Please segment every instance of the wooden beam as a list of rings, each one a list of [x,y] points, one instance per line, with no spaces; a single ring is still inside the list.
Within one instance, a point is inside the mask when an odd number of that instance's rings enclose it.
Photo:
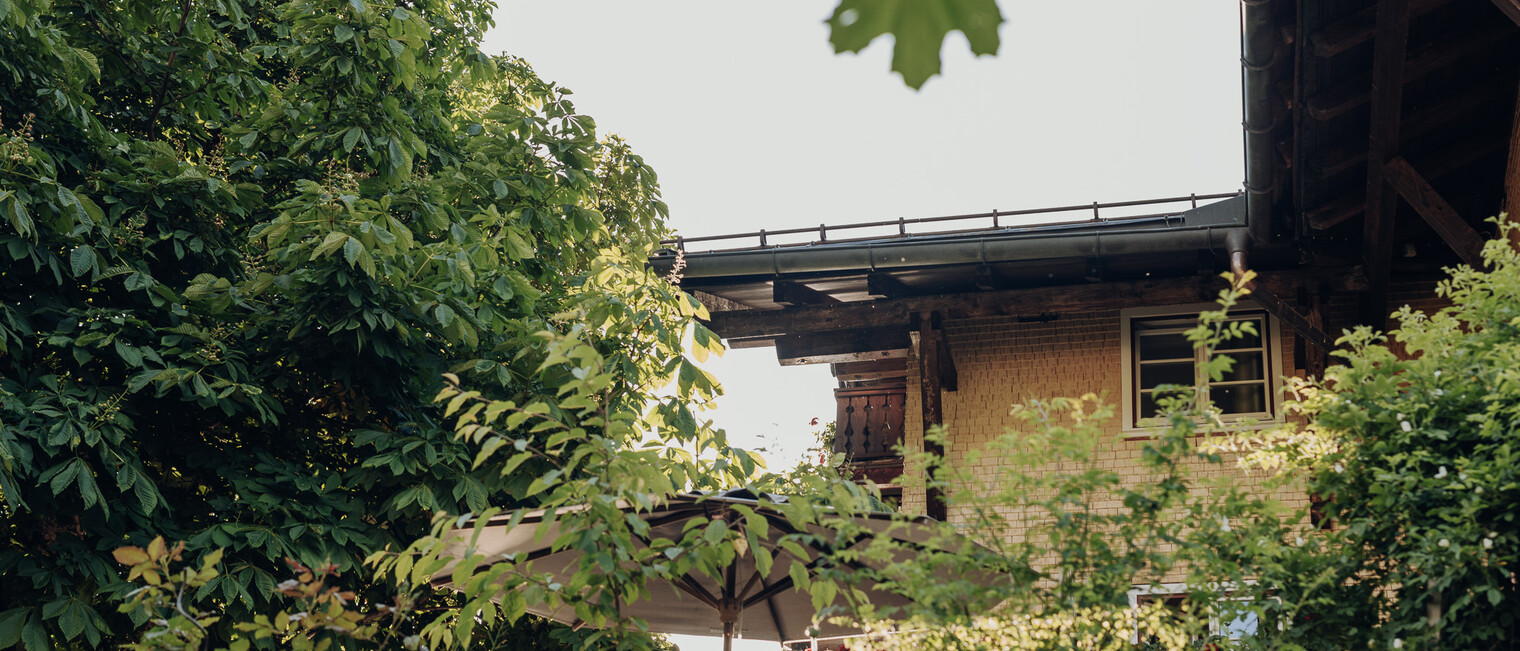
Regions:
[[[796,305],[830,303],[839,303],[840,301],[836,298],[802,283],[784,280],[776,280],[773,284],[773,302],[784,305]]]
[[[1515,102],[1515,113],[1508,142],[1508,160],[1504,183],[1504,200],[1501,209],[1508,214],[1508,218],[1512,221],[1520,221],[1520,88],[1517,88],[1517,94]],[[1516,234],[1511,240],[1515,245],[1520,246],[1520,234]]]
[[[1251,291],[1250,297],[1306,341],[1321,351],[1328,352],[1335,348],[1334,339],[1327,334],[1307,317],[1285,303],[1273,292],[1266,287],[1253,282],[1249,287]]]
[[[1460,120],[1464,121],[1462,130],[1470,132],[1471,114],[1479,109],[1489,106],[1498,98],[1495,89],[1487,85],[1480,86],[1409,112],[1400,128],[1400,141],[1413,140],[1438,128]],[[1359,138],[1350,143],[1325,152],[1321,159],[1310,163],[1309,172],[1322,179],[1329,178],[1365,163],[1368,152],[1367,143]],[[1485,144],[1494,140],[1491,136],[1483,138]]]
[[[953,353],[944,330],[936,325],[936,331],[940,340],[938,347],[939,352],[937,372],[941,388],[946,391],[954,392],[958,391],[958,375],[953,358]]]
[[[834,305],[809,305],[777,310],[743,310],[711,313],[708,326],[731,344],[737,341],[768,340],[785,335],[811,332],[846,331],[887,326],[908,327],[915,314],[924,311],[941,311],[948,319],[996,316],[1034,316],[1053,313],[1192,303],[1212,300],[1223,285],[1217,277],[1187,277],[1004,290],[845,303]],[[1304,271],[1267,272],[1260,277],[1264,284],[1284,290],[1308,282],[1316,282],[1323,275]],[[1334,279],[1340,291],[1361,291],[1366,284],[1355,275],[1344,275]]]
[[[1520,0],[1492,0],[1495,5],[1514,23],[1520,27]]]
[[[841,382],[851,382],[897,378],[905,378],[907,374],[906,358],[887,359],[855,362],[838,363],[831,365],[831,371],[834,377]]]
[[[900,298],[911,294],[908,286],[899,279],[889,274],[880,272],[868,274],[867,279],[867,294],[874,297],[893,298]]]
[[[1384,166],[1398,151],[1404,69],[1409,31],[1409,0],[1379,0],[1374,50],[1366,191],[1366,204],[1363,223],[1363,252],[1364,264],[1371,287],[1361,311],[1362,322],[1381,327],[1385,319],[1397,200],[1394,189],[1384,180]]]
[[[1394,157],[1385,167],[1385,176],[1397,191],[1457,254],[1467,264],[1476,269],[1483,269],[1481,252],[1484,240],[1407,161],[1400,157]]]
[[[1436,180],[1500,148],[1505,143],[1487,134],[1474,134],[1431,155],[1420,158],[1421,168],[1425,170],[1430,180]],[[1305,218],[1309,227],[1316,230],[1326,230],[1362,214],[1365,197],[1360,193],[1351,193],[1307,212]],[[1365,155],[1358,160],[1364,163]]]
[[[1325,58],[1332,57],[1364,43],[1374,35],[1376,28],[1376,6],[1366,8],[1327,26],[1309,35],[1308,42],[1311,52],[1317,56]],[[1418,16],[1448,3],[1451,0],[1412,0],[1410,10],[1412,16]]]
[[[917,322],[919,358],[919,372],[921,417],[925,451],[943,458],[944,450],[942,445],[929,441],[927,435],[932,428],[943,424],[942,397],[940,378],[940,357],[944,352],[941,347],[943,341],[938,330],[939,313],[926,312],[918,315]],[[930,517],[942,521],[946,520],[947,510],[942,491],[932,487],[926,491],[926,514]]]
[[[778,359],[783,366],[825,363],[840,363],[906,357],[910,346],[908,329],[899,326],[816,333],[790,334],[776,339],[776,348]]]
[[[1465,57],[1502,41],[1513,33],[1513,27],[1501,24],[1491,24],[1479,29],[1477,34],[1465,33],[1459,34],[1447,40],[1427,45],[1408,54],[1399,77],[1405,84],[1447,67]],[[1309,115],[1317,120],[1329,120],[1366,103],[1371,96],[1371,76],[1358,76],[1309,98],[1305,103]]]

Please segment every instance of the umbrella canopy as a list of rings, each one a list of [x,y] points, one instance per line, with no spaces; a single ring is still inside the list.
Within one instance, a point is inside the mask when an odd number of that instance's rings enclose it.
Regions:
[[[801,533],[777,511],[760,506],[759,495],[743,489],[717,493],[677,495],[662,507],[637,513],[650,524],[649,539],[681,540],[690,519],[725,520],[743,535],[746,519],[734,516],[733,505],[743,505],[765,516],[769,527],[757,544],[768,546],[775,560],[768,573],[759,572],[753,552],[739,554],[717,579],[695,571],[668,582],[651,582],[646,586],[651,597],[619,607],[621,616],[642,618],[653,631],[672,634],[725,635],[725,649],[732,637],[780,641],[808,637],[815,613],[809,594],[797,592],[788,573],[795,559],[811,570],[818,569],[823,549],[804,548],[807,558],[776,544],[784,536],[797,533],[828,534],[824,528],[813,526]],[[547,531],[539,532],[543,512],[527,513],[517,526],[508,528],[509,514],[487,521],[476,542],[475,551],[488,559],[509,556],[533,561],[533,572],[568,578],[577,570],[583,552],[573,549],[554,551],[550,544],[560,536],[557,523],[550,523]],[[837,551],[869,546],[873,536],[888,536],[916,547],[929,543],[935,535],[927,517],[911,523],[895,522],[888,513],[852,516],[869,533],[832,543]],[[549,608],[529,606],[529,612],[572,625],[580,623],[572,607]],[[863,585],[873,605],[904,606],[908,599],[894,593]],[[818,636],[847,635],[857,631],[823,621],[816,627]],[[467,527],[448,552],[463,556],[471,531]],[[771,503],[785,502],[784,496],[763,495]]]

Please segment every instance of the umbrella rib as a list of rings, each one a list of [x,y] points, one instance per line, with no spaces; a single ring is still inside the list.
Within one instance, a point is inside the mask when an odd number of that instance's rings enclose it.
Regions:
[[[710,607],[716,609],[720,606],[718,600],[714,597],[708,591],[689,576],[683,574],[678,582],[674,583],[675,587],[691,595]]]
[[[777,635],[784,640],[787,637],[780,614],[775,604],[773,597],[767,596],[765,600],[767,607],[777,631]],[[764,580],[760,578],[760,582],[763,589],[767,588]],[[758,572],[756,577],[759,578]]]

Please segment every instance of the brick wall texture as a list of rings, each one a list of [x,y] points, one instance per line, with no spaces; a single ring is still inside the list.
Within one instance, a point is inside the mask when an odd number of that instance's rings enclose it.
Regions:
[[[1055,321],[1022,323],[1010,316],[946,321],[944,327],[958,374],[959,391],[942,393],[943,417],[949,435],[945,450],[948,462],[964,467],[969,451],[986,445],[1006,430],[1019,431],[1030,427],[1010,414],[1011,406],[1032,398],[1077,397],[1089,392],[1101,395],[1118,412],[1122,399],[1121,323],[1119,309],[1060,314]],[[1121,432],[1122,418],[1117,415],[1109,424],[1110,441],[1098,449],[1099,464],[1117,472],[1127,485],[1147,481],[1140,457],[1144,441],[1123,438],[1137,434]],[[908,449],[922,449],[921,401],[916,358],[910,355],[905,432]],[[1303,377],[1291,330],[1280,326],[1276,346],[1282,375]],[[1394,287],[1392,305],[1412,304],[1429,310],[1439,306],[1428,284],[1420,287]],[[1336,336],[1354,315],[1355,303],[1332,305],[1329,313],[1331,334]],[[985,482],[999,475],[1005,461],[988,455],[979,459],[972,473]],[[903,507],[910,512],[924,512],[924,491],[908,487],[903,493]],[[1275,497],[1291,507],[1307,507],[1308,496],[1300,491],[1281,490]],[[1228,463],[1222,471],[1236,473],[1242,482],[1259,481]],[[947,516],[951,522],[964,522],[968,513],[953,506]],[[1023,537],[1028,527],[1015,525],[1006,534],[1012,541]],[[1117,512],[1122,506],[1116,502],[1095,506]]]

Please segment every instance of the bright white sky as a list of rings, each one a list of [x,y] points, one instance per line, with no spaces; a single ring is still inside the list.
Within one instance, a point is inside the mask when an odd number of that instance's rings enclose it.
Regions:
[[[726,1],[722,0],[502,0],[484,50],[522,55],[545,78],[572,89],[578,110],[595,118],[602,132],[620,133],[658,172],[674,226],[688,236],[804,226],[1234,191],[1243,181],[1238,6],[1224,0],[1089,0],[1001,2],[1005,19],[999,56],[974,60],[958,32],[945,42],[943,73],[915,93],[889,72],[889,40],[879,40],[859,55],[833,55],[824,21],[835,6],[831,0]],[[811,442],[810,418],[833,419],[832,380],[826,366],[780,368],[771,349],[734,350],[710,366],[727,392],[711,417],[742,447],[764,447],[774,470],[792,466]],[[715,638],[677,638],[684,651],[722,648]],[[774,650],[774,643],[740,642],[736,650]]]

